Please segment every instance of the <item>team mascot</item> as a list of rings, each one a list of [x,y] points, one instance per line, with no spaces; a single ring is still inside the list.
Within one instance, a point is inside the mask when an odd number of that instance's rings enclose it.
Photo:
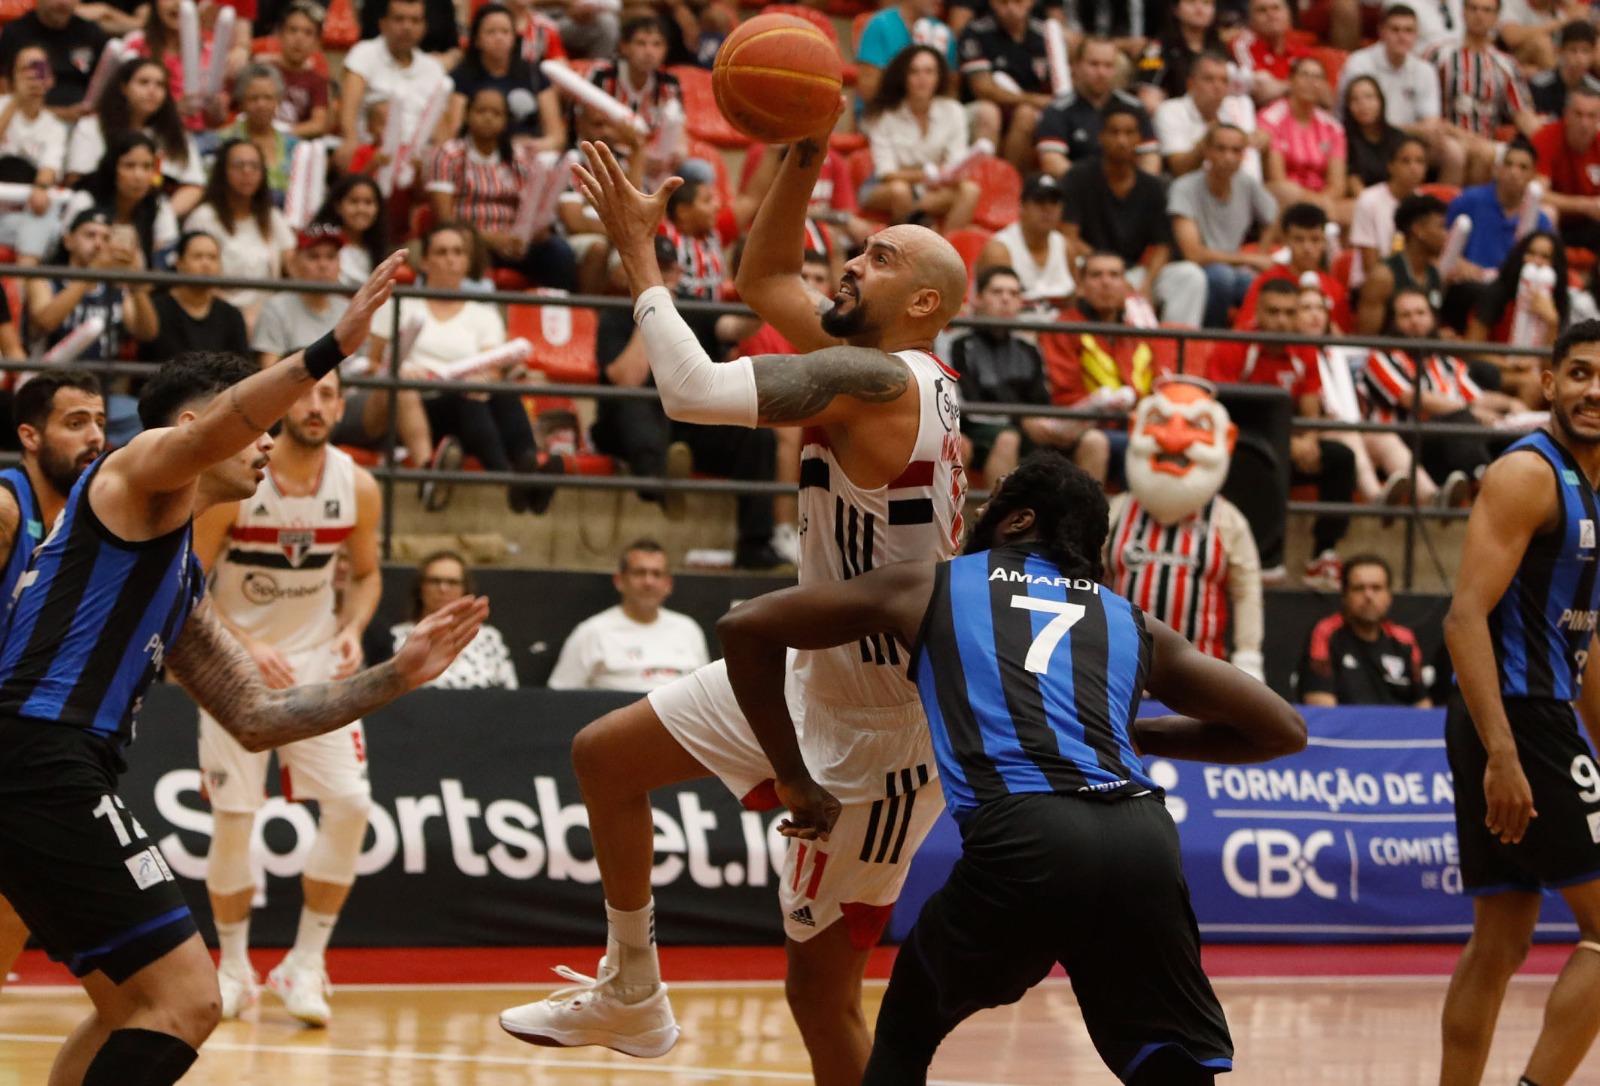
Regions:
[[[1220,494],[1238,432],[1209,382],[1184,375],[1161,378],[1133,412],[1125,465],[1129,491],[1112,498],[1105,561],[1107,581],[1112,589],[1168,624],[1209,655],[1228,660],[1223,641],[1232,607],[1232,663],[1254,678],[1263,679],[1263,626],[1259,552],[1243,512]]]

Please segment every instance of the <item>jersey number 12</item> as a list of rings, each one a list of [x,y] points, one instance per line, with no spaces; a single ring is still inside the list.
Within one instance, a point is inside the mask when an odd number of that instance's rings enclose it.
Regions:
[[[1063,636],[1085,615],[1086,607],[1081,604],[1018,595],[1012,597],[1011,603],[1013,607],[1050,614],[1054,617],[1036,634],[1025,659],[1026,671],[1042,675],[1047,674],[1050,659]]]

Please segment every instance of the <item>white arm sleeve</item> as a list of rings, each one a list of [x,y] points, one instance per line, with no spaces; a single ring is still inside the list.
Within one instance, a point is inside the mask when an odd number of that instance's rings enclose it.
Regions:
[[[676,420],[694,423],[756,427],[758,419],[757,394],[752,361],[747,357],[721,364],[712,361],[675,307],[672,294],[663,287],[652,287],[643,292],[635,302],[635,321],[643,337],[649,363],[665,413]]]

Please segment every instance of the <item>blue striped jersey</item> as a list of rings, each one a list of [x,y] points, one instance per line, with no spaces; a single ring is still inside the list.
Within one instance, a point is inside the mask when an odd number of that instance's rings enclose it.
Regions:
[[[1007,546],[941,563],[910,667],[926,712],[947,804],[959,824],[981,804],[1020,793],[1083,794],[1105,798],[1163,793],[1146,774],[1129,740],[1129,728],[1140,706],[1153,643],[1138,608],[1092,580],[1067,578],[1054,563],[1023,546]]]
[[[0,615],[9,610],[18,582],[30,563],[35,550],[42,541],[45,531],[42,512],[31,479],[24,468],[16,467],[0,471],[0,487],[12,493],[18,508],[18,522],[11,549],[0,576]]]
[[[1531,538],[1510,583],[1488,617],[1503,696],[1546,698],[1565,701],[1577,699],[1600,604],[1600,579],[1597,574],[1596,529],[1600,514],[1596,493],[1575,458],[1546,431],[1537,430],[1509,446],[1502,456],[1526,449],[1543,457],[1553,468],[1561,514],[1557,530]]]
[[[127,542],[115,536],[95,514],[86,496],[104,457],[83,472],[28,572],[21,578],[0,654],[0,713],[83,728],[126,745],[132,741],[141,698],[204,592],[204,574],[192,551],[192,524],[147,541]]]

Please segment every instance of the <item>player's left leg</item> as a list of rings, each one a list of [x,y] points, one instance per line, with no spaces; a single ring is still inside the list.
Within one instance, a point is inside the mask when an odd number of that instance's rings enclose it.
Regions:
[[[786,997],[808,1051],[816,1086],[855,1086],[861,1082],[873,1041],[861,1004],[861,983],[871,948],[857,948],[843,919],[805,942],[787,941]]]
[[[1443,1052],[1440,1077],[1440,1086],[1474,1086],[1481,1081],[1507,983],[1526,958],[1541,904],[1538,893],[1509,892],[1475,897],[1473,931],[1452,976],[1442,1014]]]
[[[290,1014],[310,1026],[325,1027],[331,1015],[325,954],[337,921],[354,881],[371,809],[370,787],[366,772],[364,731],[359,721],[334,732],[287,746],[278,751],[286,779],[286,792],[297,798],[315,798],[319,804],[318,832],[302,874],[303,906],[295,941],[284,961],[269,974],[268,985],[281,995]]]
[[[132,974],[115,982],[101,975],[83,981],[96,1005],[96,1014],[67,1040],[52,1070],[50,1086],[64,1086],[81,1080],[70,1076],[87,1053],[92,1053],[81,1076],[82,1086],[170,1086],[182,1078],[197,1057],[197,1050],[220,1020],[220,995],[208,951],[197,933]]]
[[[1559,976],[1547,1000],[1542,1029],[1524,1075],[1527,1080],[1540,1086],[1560,1086],[1570,1080],[1600,1031],[1600,880],[1594,880],[1561,890],[1578,923],[1580,940]]]

